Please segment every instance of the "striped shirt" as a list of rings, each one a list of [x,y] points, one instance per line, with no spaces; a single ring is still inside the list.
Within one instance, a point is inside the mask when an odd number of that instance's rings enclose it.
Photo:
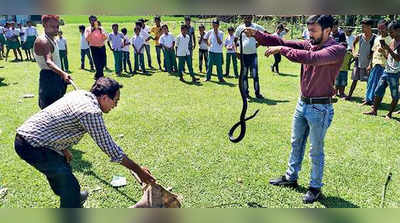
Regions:
[[[111,158],[111,162],[116,162],[120,163],[125,155],[120,147],[116,145],[106,128],[102,115],[102,111],[95,95],[87,91],[79,90],[67,94],[62,98],[27,120],[22,126],[17,129],[17,133],[25,139],[28,143],[34,147],[42,147],[51,149],[62,155],[61,151],[75,145],[81,140],[85,133],[89,134],[100,148],[104,152]]]

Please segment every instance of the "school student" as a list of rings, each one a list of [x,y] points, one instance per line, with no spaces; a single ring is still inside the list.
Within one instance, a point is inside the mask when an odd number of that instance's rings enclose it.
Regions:
[[[28,52],[29,57],[33,59],[31,60],[34,61],[33,50],[33,46],[36,39],[38,35],[37,28],[32,25],[32,21],[28,21],[27,23],[27,27],[25,31],[26,31],[26,43],[25,41],[26,48]]]
[[[130,75],[131,73],[132,75],[132,68],[130,58],[130,53],[129,49],[131,42],[130,44],[130,40],[127,34],[127,30],[126,28],[122,28],[121,31],[124,36],[122,52],[123,68],[126,73],[127,73],[127,64],[128,66]]]
[[[192,65],[192,60],[190,56],[189,45],[190,40],[191,36],[187,33],[189,28],[185,25],[181,25],[181,34],[178,35],[176,39],[176,49],[178,60],[178,73],[180,77],[180,81],[184,81],[183,74],[183,70],[186,62],[189,72],[192,79],[192,82],[196,83],[197,82],[197,78],[195,78]]]
[[[162,24],[163,35],[161,35],[160,40],[160,45],[162,46],[164,55],[164,60],[165,70],[169,73],[175,72],[177,71],[176,58],[174,47],[175,47],[175,39],[173,35],[169,33],[169,31],[168,27],[165,23],[163,26]]]
[[[85,69],[85,58],[87,55],[90,65],[90,70],[93,71],[94,71],[94,67],[93,60],[91,55],[90,48],[89,44],[85,37],[85,35],[84,33],[86,28],[84,25],[80,25],[79,28],[79,30],[81,35],[80,46],[81,64],[81,68],[82,70]]]
[[[162,48],[159,42],[160,37],[162,34],[161,22],[161,18],[160,16],[156,16],[154,19],[155,24],[151,29],[150,31],[153,36],[156,52],[157,60],[159,67],[160,70],[162,70],[161,61],[161,54]]]
[[[209,50],[208,67],[207,74],[205,80],[204,79],[205,82],[210,81],[212,72],[212,69],[214,65],[217,67],[217,72],[218,78],[221,83],[226,82],[223,78],[222,70],[223,56],[222,52],[223,42],[223,38],[224,34],[223,32],[219,30],[219,21],[217,20],[213,20],[212,23],[213,29],[207,32],[206,37],[204,38],[208,39]]]
[[[132,38],[131,42],[134,50],[134,72],[132,73],[137,73],[138,69],[139,71],[139,65],[141,68],[143,73],[147,73],[144,62],[144,52],[145,42],[145,38],[143,38],[143,34],[141,34],[141,30],[140,26],[136,26],[134,29],[135,34]]]
[[[203,59],[206,69],[206,73],[208,69],[208,41],[205,37],[206,33],[205,30],[205,26],[202,24],[200,24],[199,29],[199,35],[198,40],[199,38],[199,69],[200,73],[202,73]]]
[[[238,78],[237,62],[237,58],[236,53],[237,55],[235,43],[234,29],[233,27],[229,27],[228,30],[228,36],[225,40],[224,45],[225,46],[227,51],[226,54],[226,71],[225,76],[228,77],[229,77],[230,69],[230,65],[232,59],[235,78]]]
[[[19,32],[16,28],[15,30],[15,23],[13,22],[8,22],[6,26],[7,26],[5,33],[7,48],[6,54],[5,56],[5,60],[7,63],[9,51],[12,49],[15,57],[15,60],[13,61],[22,61],[22,54],[20,50]],[[17,51],[19,55],[21,59],[18,58]]]
[[[64,72],[69,72],[68,54],[67,45],[67,41],[63,36],[63,32],[61,31],[59,31],[58,36],[59,36],[57,40],[56,40],[58,48],[59,48],[59,52],[61,63],[61,67]]]
[[[123,46],[124,36],[123,34],[119,32],[119,28],[118,24],[113,24],[112,27],[113,32],[109,34],[108,40],[107,43],[110,49],[113,53],[114,57],[115,69],[117,76],[120,76],[122,71],[122,50]],[[110,44],[111,41],[111,46]]]

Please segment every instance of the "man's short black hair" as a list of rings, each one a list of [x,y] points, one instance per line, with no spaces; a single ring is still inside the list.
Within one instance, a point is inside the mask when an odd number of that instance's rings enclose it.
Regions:
[[[154,19],[155,20],[161,21],[161,17],[159,16],[155,16]]]
[[[83,25],[79,25],[79,30],[84,31],[86,27]]]
[[[379,24],[377,25],[384,24],[387,28],[390,23],[390,21],[383,19],[379,21],[378,23]]]
[[[101,97],[99,96],[105,95],[109,96],[112,99],[114,99],[119,89],[123,88],[123,85],[120,84],[115,80],[108,77],[100,77],[100,78],[96,80],[91,89],[90,92],[96,96],[97,97]]]
[[[364,19],[361,21],[361,24],[365,25],[370,26],[372,27],[374,23],[374,21],[372,19],[368,18]]]
[[[395,30],[400,28],[400,23],[397,21],[393,21],[389,24],[388,29],[391,30]]]
[[[140,21],[136,21],[135,24],[135,26],[140,26],[141,27],[142,26],[142,22]]]
[[[200,24],[199,27],[200,28],[205,28],[204,24]]]
[[[112,24],[112,28],[116,27],[120,26],[119,25],[115,23],[116,24]]]
[[[333,24],[333,26],[338,26],[339,25],[339,21],[336,19],[334,19]]]
[[[318,24],[322,27],[322,31],[323,30],[327,28],[332,28],[333,26],[334,18],[330,15],[311,15],[307,20],[307,25]]]
[[[121,31],[125,36],[127,33],[127,29],[126,28],[122,28]]]
[[[168,29],[168,25],[167,24],[163,24],[161,27],[161,28],[165,28],[164,27]]]
[[[97,17],[93,15],[91,15],[90,17],[89,15],[89,20],[95,19],[96,21],[97,19]]]
[[[181,25],[181,30],[183,29],[187,29],[189,28],[185,25]]]
[[[184,19],[186,21],[191,21],[191,17],[189,16],[185,16]]]
[[[228,31],[234,31],[234,29],[231,25],[229,28],[228,26]]]

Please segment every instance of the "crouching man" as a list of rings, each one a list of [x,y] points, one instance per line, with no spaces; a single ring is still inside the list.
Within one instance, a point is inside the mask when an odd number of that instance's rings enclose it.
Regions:
[[[123,151],[113,140],[106,128],[102,114],[107,113],[117,106],[120,96],[120,90],[123,86],[113,79],[107,78],[99,78],[92,87],[90,92],[80,90],[71,92],[60,99],[40,112],[28,119],[22,126],[18,128],[15,140],[15,149],[18,155],[29,164],[45,175],[54,193],[60,197],[60,207],[65,208],[78,208],[82,206],[86,199],[88,194],[84,191],[81,192],[79,183],[73,174],[69,163],[72,159],[72,153],[67,149],[76,144],[81,140],[85,133],[89,134],[100,148],[104,152],[110,157],[112,162],[116,162],[135,172],[144,183],[154,183],[155,179],[152,177],[147,169],[140,166],[130,159]]]

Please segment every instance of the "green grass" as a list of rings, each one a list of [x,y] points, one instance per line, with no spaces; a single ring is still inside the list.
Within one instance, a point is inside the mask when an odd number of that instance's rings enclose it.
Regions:
[[[236,79],[227,79],[229,84],[221,85],[213,82],[203,83],[199,86],[179,82],[177,77],[160,72],[154,73],[150,76],[136,75],[130,78],[116,76],[112,73],[105,73],[123,84],[119,106],[110,113],[104,116],[111,135],[132,159],[149,168],[162,185],[172,187],[173,191],[183,196],[183,207],[248,207],[252,206],[275,207],[379,207],[382,189],[389,166],[393,168],[393,180],[389,186],[386,201],[386,207],[400,207],[400,186],[399,173],[400,157],[398,134],[400,130],[398,120],[387,121],[382,118],[388,108],[389,96],[384,99],[384,110],[379,111],[379,117],[368,117],[360,113],[369,109],[356,102],[339,101],[335,106],[335,117],[326,137],[325,144],[326,162],[324,180],[325,199],[312,205],[303,205],[301,199],[305,190],[295,191],[290,189],[273,187],[268,184],[269,179],[283,174],[286,169],[289,152],[292,116],[299,94],[299,78],[300,66],[283,59],[281,67],[282,76],[273,75],[269,68],[273,59],[262,56],[265,48],[261,47],[259,51],[259,73],[262,92],[267,99],[249,103],[249,114],[257,109],[261,110],[258,116],[249,122],[246,138],[238,144],[231,143],[227,136],[228,130],[238,120],[241,107],[241,102]],[[15,153],[13,144],[16,128],[32,115],[39,111],[37,100],[39,67],[35,63],[29,62],[16,63],[0,61],[0,75],[6,78],[0,88],[0,184],[10,189],[8,195],[0,201],[0,207],[58,207],[58,199],[51,190],[44,176],[20,159]],[[100,186],[102,190],[92,193],[84,206],[89,207],[129,207],[141,198],[140,188],[124,167],[108,162],[109,158],[97,147],[90,137],[86,136],[72,151],[74,156],[72,167],[83,189],[90,190]],[[69,45],[69,59],[73,77],[81,89],[89,89],[93,81],[93,73],[79,70],[80,61],[78,24],[67,24],[62,28]],[[299,183],[304,187],[308,187],[310,163],[307,151],[303,164],[303,170],[300,174]],[[114,174],[128,177],[128,186],[114,190],[109,184]],[[365,91],[365,83],[360,83],[355,92],[355,97],[362,98]],[[113,68],[112,54],[108,50],[108,67]],[[173,33],[177,34],[178,22],[171,22]],[[32,99],[22,99],[23,95],[30,93],[37,95]],[[197,50],[195,50],[194,69],[198,70]],[[132,34],[132,21],[119,27],[126,26]],[[156,63],[154,46],[152,47],[153,67]],[[103,23],[110,32],[111,23]],[[251,96],[255,95],[252,87]]]

